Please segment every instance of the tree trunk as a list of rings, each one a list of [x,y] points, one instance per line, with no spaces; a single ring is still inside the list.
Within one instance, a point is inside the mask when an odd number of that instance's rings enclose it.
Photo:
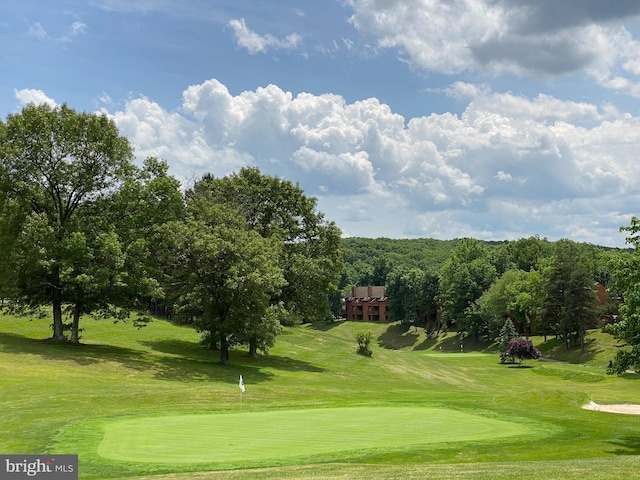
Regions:
[[[56,265],[53,270],[51,286],[52,290],[51,295],[52,299],[53,321],[53,334],[52,339],[55,341],[65,341],[64,328],[62,316],[62,304],[59,269]]]
[[[220,363],[225,366],[229,365],[230,361],[229,354],[229,348],[226,336],[224,334],[220,334]]]
[[[79,343],[79,332],[80,310],[78,305],[74,305],[73,318],[70,341],[73,343]]]
[[[248,355],[253,358],[258,358],[257,347],[257,341],[255,340],[250,340],[249,345],[249,351]]]

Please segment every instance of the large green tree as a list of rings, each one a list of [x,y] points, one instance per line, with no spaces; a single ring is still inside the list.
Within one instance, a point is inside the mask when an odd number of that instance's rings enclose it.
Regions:
[[[615,281],[613,285],[614,291],[621,293],[622,303],[619,308],[621,320],[612,327],[613,335],[625,343],[625,347],[617,351],[615,364],[609,373],[622,374],[628,369],[640,364],[640,219],[633,216],[629,226],[621,227],[621,231],[628,232],[627,242],[633,246],[634,250],[631,255],[618,256],[614,271]]]
[[[165,292],[153,287],[157,280],[161,280],[166,266],[162,264],[163,259],[158,256],[157,246],[161,241],[159,230],[165,223],[184,220],[186,213],[184,198],[179,181],[168,174],[168,164],[164,161],[151,157],[144,160],[143,169],[138,169],[104,200],[99,221],[103,230],[113,229],[121,240],[126,256],[127,281],[131,286],[129,294],[131,299],[137,298],[139,302],[155,314],[170,315],[171,298],[165,298]]]
[[[472,325],[468,324],[467,320],[474,322],[475,315],[468,316],[468,308],[489,288],[496,278],[496,269],[490,262],[487,248],[481,243],[474,239],[466,238],[459,241],[440,271],[439,284],[439,300],[441,305],[443,322],[448,325],[458,322],[465,331],[474,330]]]
[[[537,268],[539,260],[549,255],[551,246],[547,240],[542,240],[537,236],[531,236],[531,237],[519,239],[508,244],[511,257],[517,269],[527,271]]]
[[[494,282],[468,310],[467,316],[474,318],[469,327],[469,333],[477,337],[484,336],[488,339],[492,339],[496,337],[504,323],[505,319],[510,317],[508,305],[512,298],[508,291],[509,288],[516,280],[519,276],[519,270],[508,270]]]
[[[212,345],[217,345],[220,350],[220,363],[229,364],[229,348],[235,345],[253,343],[265,350],[272,345],[279,328],[283,308],[272,300],[278,297],[282,288],[286,283],[279,264],[281,246],[277,240],[263,237],[254,230],[250,230],[236,210],[223,205],[201,202],[196,206],[192,204],[186,221],[169,222],[160,228],[162,241],[161,250],[167,264],[169,287],[175,300],[175,312],[179,319],[192,323]]]
[[[555,243],[555,252],[551,264],[545,271],[544,296],[541,309],[542,313],[541,323],[544,330],[551,330],[562,338],[567,348],[571,348],[572,338],[577,338],[583,348],[586,329],[596,324],[597,318],[597,308],[598,300],[594,290],[594,281],[589,266],[589,259],[585,258],[583,251],[576,243],[569,240],[561,240]]]
[[[400,321],[404,323],[410,323],[417,322],[421,316],[435,315],[437,311],[438,279],[438,275],[432,272],[414,268],[400,267],[393,270],[388,277],[385,293],[389,298],[390,320],[395,321]]]
[[[333,222],[325,220],[324,215],[316,210],[316,198],[307,196],[298,185],[286,180],[262,174],[257,168],[243,168],[238,172],[219,179],[207,174],[187,192],[187,200],[193,204],[208,203],[231,206],[245,222],[247,228],[265,238],[272,239],[282,246],[278,263],[284,274],[286,282],[276,300],[289,312],[288,318],[306,321],[325,320],[332,317],[330,298],[332,293],[336,291],[342,270],[344,256],[340,240],[341,232]]]
[[[522,332],[526,334],[530,334],[542,308],[542,301],[544,297],[544,281],[542,276],[537,270],[532,270],[520,274],[518,278],[507,288],[507,292],[510,298],[507,308],[509,314],[518,324]]]
[[[2,211],[0,232],[4,249],[2,262],[4,277],[0,284],[3,298],[11,300],[13,306],[35,309],[45,306],[53,308],[53,340],[64,340],[63,306],[78,304],[82,289],[87,292],[105,281],[104,272],[97,274],[119,256],[109,233],[95,232],[85,222],[94,215],[90,211],[103,196],[116,187],[133,171],[131,148],[126,138],[120,136],[114,123],[105,115],[79,113],[65,105],[55,107],[30,104],[19,113],[8,115],[6,122],[0,122],[0,205]],[[109,253],[91,266],[92,258],[100,248]],[[81,275],[94,276],[92,281]]]
[[[149,244],[153,243],[152,237],[157,226],[170,221],[182,220],[186,213],[186,209],[180,183],[175,177],[169,175],[167,162],[150,156],[144,160],[142,168],[137,169],[122,182],[106,199],[104,222],[113,226],[125,244],[130,244],[143,238]]]
[[[541,275],[535,270],[528,271],[511,269],[507,271],[497,280],[491,286],[476,302],[472,311],[477,315],[476,328],[490,339],[496,338],[506,318],[514,322],[520,332],[528,335],[541,306],[543,292]]]

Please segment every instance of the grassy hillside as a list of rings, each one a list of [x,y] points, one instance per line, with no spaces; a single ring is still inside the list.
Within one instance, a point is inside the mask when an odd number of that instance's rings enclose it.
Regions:
[[[600,403],[640,403],[637,376],[607,377],[603,368],[614,346],[606,337],[593,334],[585,357],[567,359],[581,364],[532,361],[519,368],[499,364],[490,346],[473,344],[452,334],[435,340],[397,325],[380,325],[346,322],[286,329],[268,358],[251,359],[242,351],[232,352],[231,367],[217,365],[218,355],[199,346],[195,331],[159,320],[139,331],[128,325],[86,320],[82,346],[58,345],[48,342],[48,320],[29,320],[0,316],[0,407],[3,411],[0,450],[5,453],[79,453],[81,478],[153,478],[159,480],[226,478],[451,478],[618,478],[635,474],[640,453],[638,434],[640,417],[587,411],[579,407],[590,400]],[[459,441],[425,428],[422,442],[419,429],[411,428],[391,444],[376,445],[382,428],[371,416],[371,445],[339,448],[298,456],[279,454],[273,437],[250,445],[259,453],[236,456],[229,445],[249,448],[249,427],[228,430],[217,446],[228,458],[184,463],[140,462],[110,459],[97,453],[119,443],[104,433],[114,432],[128,440],[126,421],[142,424],[155,416],[160,424],[179,417],[192,426],[176,430],[175,446],[196,441],[189,432],[194,429],[204,443],[208,431],[223,428],[196,421],[204,414],[271,421],[278,412],[290,421],[320,412],[336,412],[334,421],[344,422],[345,408],[355,412],[389,412],[389,408],[403,409],[432,426],[429,416],[446,416],[500,421],[515,428],[512,436]],[[371,330],[377,340],[371,359],[356,355],[355,331],[363,328]],[[241,397],[237,384],[242,373],[247,390]],[[551,340],[541,348],[561,354]],[[462,428],[452,420],[450,428]],[[342,444],[338,433],[334,442]]]

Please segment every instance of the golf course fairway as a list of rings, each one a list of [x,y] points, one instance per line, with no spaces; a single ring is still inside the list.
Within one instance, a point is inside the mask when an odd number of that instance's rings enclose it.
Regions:
[[[326,408],[258,411],[216,414],[196,414],[133,418],[114,420],[105,425],[104,437],[98,448],[98,454],[107,459],[137,463],[236,462],[313,456],[338,452],[415,446],[445,442],[488,441],[508,437],[527,435],[532,429],[526,425],[472,414],[451,409],[402,406],[380,406],[374,407]]]

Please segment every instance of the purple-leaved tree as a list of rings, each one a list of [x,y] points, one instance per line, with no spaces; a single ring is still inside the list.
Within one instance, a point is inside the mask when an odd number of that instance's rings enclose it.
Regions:
[[[542,356],[539,350],[535,347],[533,345],[531,340],[519,337],[510,341],[508,350],[507,355],[518,359],[520,365],[524,359],[537,359]]]

